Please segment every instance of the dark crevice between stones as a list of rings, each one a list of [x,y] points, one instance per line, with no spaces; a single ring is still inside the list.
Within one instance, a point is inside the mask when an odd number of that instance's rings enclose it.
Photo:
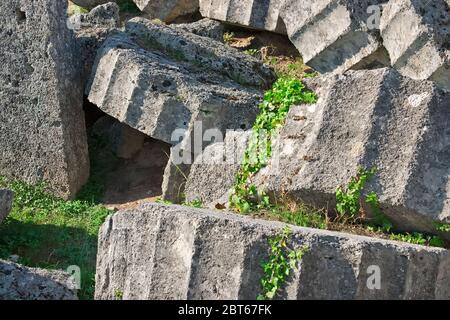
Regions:
[[[170,152],[170,144],[151,138],[108,115],[86,99],[84,106],[88,136],[90,158],[91,162],[91,179],[82,191],[82,198],[96,197],[97,202],[120,209],[130,207],[139,204],[142,200],[149,201],[155,201],[162,193],[162,184],[164,172]]]

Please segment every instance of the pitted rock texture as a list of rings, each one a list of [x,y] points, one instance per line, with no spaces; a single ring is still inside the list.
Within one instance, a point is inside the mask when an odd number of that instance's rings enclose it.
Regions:
[[[450,90],[450,0],[391,0],[384,9],[381,21],[381,31],[383,42],[389,53],[392,60],[392,65],[404,75],[419,80],[429,79],[435,81],[440,87]]]
[[[33,183],[44,180],[57,195],[66,198],[73,197],[89,177],[89,164],[87,143],[82,106],[83,94],[78,64],[79,54],[72,32],[67,28],[67,2],[48,0],[5,0],[0,2],[0,60],[2,64],[0,71],[0,174],[21,179]]]
[[[379,58],[379,51],[382,47],[378,27],[372,24],[371,12],[368,8],[374,5],[381,5],[388,0],[327,0],[307,1],[285,0],[280,15],[286,26],[288,35],[291,41],[298,49],[307,65],[322,73],[342,73],[361,63],[365,59],[373,60]],[[386,67],[386,60],[383,55],[378,63]]]
[[[14,194],[11,190],[4,189],[0,189],[0,224],[2,223],[4,219],[8,216],[11,210],[13,202]]]
[[[193,300],[216,299],[254,299],[261,292],[260,281],[263,275],[261,262],[267,260],[270,251],[267,240],[282,231],[284,224],[257,220],[238,215],[179,206],[170,206],[155,204],[146,204],[135,210],[123,211],[108,217],[100,231],[97,265],[95,299],[115,299],[115,292],[123,292],[123,299],[188,299]],[[298,249],[306,245],[309,249],[299,264],[299,268],[281,289],[280,299],[450,299],[450,254],[447,250],[432,248],[314,229],[292,227],[293,232],[290,245]],[[373,272],[371,266],[378,266],[381,273],[379,290],[369,289],[368,281]]]
[[[165,22],[171,22],[178,17],[185,15],[190,14],[197,12],[199,8],[199,4],[198,0],[133,0],[134,2],[141,11],[145,12],[147,17],[151,19],[158,19]]]
[[[200,11],[202,16],[226,22],[232,24],[248,27],[253,29],[270,31],[279,33],[286,34],[286,28],[279,16],[284,0],[200,0]]]
[[[176,24],[172,24],[171,27],[178,29],[195,34],[200,36],[207,37],[213,39],[217,41],[223,42],[223,38],[225,31],[225,26],[221,22],[211,19],[205,18],[198,21],[191,23]]]
[[[381,209],[399,230],[436,233],[433,221],[450,223],[450,131],[448,125],[450,118],[450,96],[439,89],[430,81],[416,81],[402,76],[395,70],[386,68],[368,71],[352,71],[340,76],[323,76],[312,81],[310,85],[320,97],[316,104],[292,107],[273,150],[273,157],[267,167],[255,178],[255,182],[271,193],[288,195],[294,199],[321,208],[333,208],[335,203],[335,191],[338,186],[346,187],[352,176],[356,175],[359,167],[367,169],[377,167],[377,175],[368,183],[364,192],[375,191],[379,197]]]
[[[84,83],[90,76],[97,52],[106,38],[112,31],[117,29],[120,26],[119,7],[115,2],[110,2],[103,5],[97,6],[88,13],[84,14],[74,14],[69,19],[69,26],[74,30],[78,44],[81,49],[82,77]],[[83,89],[85,85],[83,82]]]
[[[47,270],[35,268],[30,268],[8,261],[0,260],[0,300],[77,300],[77,298],[74,281],[69,274],[61,271],[53,270]]]
[[[175,144],[184,137],[189,141],[197,123],[200,123],[200,150],[194,152],[199,154],[209,141],[202,142],[202,136],[209,128],[221,131],[243,128],[247,129],[251,127],[258,112],[258,105],[262,96],[261,87],[269,87],[275,77],[273,71],[255,59],[215,41],[189,33],[178,31],[166,26],[153,24],[146,19],[136,18],[127,22],[126,33],[118,33],[108,38],[98,53],[95,67],[88,88],[89,100],[109,115],[151,137],[168,143]]]

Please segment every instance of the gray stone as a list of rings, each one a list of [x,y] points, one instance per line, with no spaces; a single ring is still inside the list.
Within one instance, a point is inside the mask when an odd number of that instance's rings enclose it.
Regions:
[[[206,147],[202,154],[197,157],[191,168],[186,180],[185,192],[186,201],[189,203],[195,200],[200,200],[205,207],[215,208],[217,204],[221,207],[227,206],[230,194],[230,190],[234,186],[237,174],[244,155],[251,131],[231,131],[227,133],[223,142],[217,142]]]
[[[0,300],[78,300],[75,289],[75,283],[70,275],[66,272],[55,270],[47,270],[35,268],[30,268],[8,261],[0,260]]]
[[[147,17],[151,19],[158,19],[165,22],[171,22],[178,17],[185,15],[194,13],[198,11],[199,7],[198,0],[133,0],[134,2],[141,11],[145,12]]]
[[[90,76],[97,52],[106,38],[112,31],[117,29],[120,25],[119,7],[115,2],[110,2],[103,5],[97,6],[88,13],[84,14],[74,14],[69,19],[69,26],[74,30],[78,44],[81,49],[82,73],[82,79],[85,83]]]
[[[2,223],[4,219],[8,216],[11,210],[13,202],[14,194],[11,190],[1,189],[0,190],[0,224]]]
[[[176,24],[172,24],[171,27],[195,34],[201,36],[211,38],[218,41],[223,42],[223,36],[225,32],[225,26],[221,22],[211,19],[205,18],[198,21],[192,23]]]
[[[335,203],[335,191],[338,186],[345,187],[360,167],[369,169],[376,166],[377,175],[368,183],[364,192],[375,191],[379,197],[382,210],[399,230],[436,233],[433,221],[450,223],[450,131],[448,125],[450,118],[450,96],[439,89],[430,81],[416,81],[402,76],[393,69],[378,69],[369,71],[352,71],[340,76],[319,77],[310,83],[320,97],[316,104],[292,107],[274,149],[273,157],[268,166],[261,171],[255,182],[268,192],[279,196],[283,194],[292,198],[320,208],[333,208]],[[448,233],[443,235],[448,239]]]
[[[178,31],[166,26],[153,24],[146,19],[136,18],[128,21],[126,33],[118,33],[108,38],[99,52],[90,85],[88,87],[89,100],[109,115],[153,138],[173,144],[179,143],[179,138],[186,140],[185,149],[198,155],[208,143],[200,141],[200,150],[192,150],[189,145],[198,123],[200,127],[197,132],[202,140],[203,134],[209,129],[214,129],[224,132],[228,129],[250,128],[258,112],[258,105],[262,95],[261,88],[270,86],[275,77],[273,71],[257,60],[215,41],[189,33]]]
[[[89,164],[87,143],[82,106],[83,95],[79,73],[78,52],[72,32],[67,27],[67,2],[48,0],[5,0],[0,2],[0,60],[2,64],[0,71],[0,148],[2,155],[0,159],[0,175],[12,176],[32,183],[44,180],[57,195],[66,198],[72,197],[86,181],[89,175]]]
[[[381,21],[381,33],[383,42],[389,53],[392,60],[392,65],[404,75],[419,80],[429,79],[434,81],[441,87],[450,90],[450,51],[449,47],[450,31],[449,25],[450,17],[450,0],[391,0],[384,9]]]
[[[97,265],[95,299],[115,299],[116,292],[123,292],[123,299],[188,299],[192,300],[215,299],[254,299],[261,291],[260,280],[264,274],[260,263],[268,259],[269,251],[268,238],[280,233],[285,225],[275,222],[261,221],[238,215],[179,206],[170,206],[155,204],[144,204],[138,209],[119,212],[107,218],[100,231]],[[291,227],[293,232],[290,245],[297,249],[306,245],[309,249],[299,264],[299,268],[281,288],[280,299],[449,299],[450,273],[449,269],[450,253],[446,250],[314,229]],[[380,290],[369,289],[367,284],[373,272],[370,266],[378,266],[381,273]]]
[[[308,1],[286,0],[280,14],[286,26],[288,35],[291,41],[297,48],[301,54],[305,63],[321,73],[342,73],[361,63],[362,60],[368,59],[372,60],[378,58],[378,53],[381,47],[378,26],[370,24],[374,21],[370,16],[374,13],[367,9],[372,5],[381,5],[388,0],[328,0]],[[384,57],[378,64],[386,66]]]
[[[238,25],[258,30],[265,30],[279,33],[286,34],[286,28],[279,16],[284,0],[200,0],[200,11],[202,16],[226,22],[232,24]]]
[[[115,0],[69,0],[76,5],[87,9],[91,9],[97,6],[102,5],[106,3],[114,1]]]

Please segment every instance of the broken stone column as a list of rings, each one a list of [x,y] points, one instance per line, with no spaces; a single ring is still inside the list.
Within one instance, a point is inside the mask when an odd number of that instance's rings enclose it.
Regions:
[[[0,300],[78,300],[76,293],[76,284],[70,275],[66,272],[55,270],[49,270],[27,267],[8,261],[0,260]]]
[[[440,87],[450,90],[450,30],[449,26],[450,20],[450,1],[446,0],[391,0],[384,9],[381,21],[381,33],[384,44],[390,55],[393,67],[406,76],[419,80],[429,79],[435,81]]]
[[[371,25],[373,12],[369,8],[375,5],[381,10],[381,5],[388,0],[344,0],[336,1],[332,0],[308,1],[286,0],[280,11],[280,15],[286,26],[289,38],[301,54],[305,63],[321,73],[342,73],[354,67],[362,64],[365,59],[370,60],[372,65],[389,66],[389,61],[383,50],[379,35],[378,25]]]
[[[282,232],[285,225],[281,223],[264,221],[229,213],[178,206],[170,206],[155,204],[144,204],[138,209],[118,212],[107,218],[100,231],[97,263],[95,299],[116,299],[116,293],[120,292],[125,300],[159,299],[163,300],[176,299],[200,300],[213,299],[247,300],[255,299],[262,289],[260,283],[263,273],[261,263],[268,260],[270,250],[268,239]],[[297,249],[305,246],[309,249],[288,281],[282,285],[278,299],[316,299],[450,299],[450,255],[448,250],[433,248],[315,229],[291,227],[293,232],[288,245]],[[377,266],[381,274],[379,288],[375,290],[367,285],[373,273],[373,266]]]
[[[21,179],[32,184],[44,180],[56,195],[66,198],[73,197],[83,184],[87,181],[89,174],[89,162],[83,110],[82,105],[83,95],[80,76],[79,55],[73,34],[67,27],[67,2],[48,0],[2,0],[0,4],[0,60],[2,64],[0,70],[0,174]]]
[[[166,26],[154,24],[145,19],[137,18],[128,21],[125,33],[117,33],[109,37],[99,51],[88,89],[89,100],[107,114],[153,138],[174,145],[181,143],[180,150],[190,160],[179,163],[170,162],[164,185],[169,187],[177,185],[170,177],[179,177],[179,165],[188,165],[183,171],[187,171],[194,160],[212,140],[217,135],[224,135],[227,130],[246,130],[251,128],[258,112],[263,90],[271,85],[275,78],[274,72],[256,59],[216,41],[207,38]],[[164,194],[180,194],[179,190],[165,190]]]
[[[2,223],[4,219],[8,216],[11,210],[13,202],[14,194],[12,191],[4,189],[0,189],[0,224]]]
[[[255,178],[255,182],[268,192],[276,197],[284,194],[295,200],[320,208],[335,208],[335,190],[339,186],[346,188],[352,176],[356,175],[359,167],[367,169],[377,168],[376,176],[368,182],[364,192],[375,191],[379,197],[381,209],[399,230],[437,233],[433,222],[450,223],[450,131],[448,125],[450,121],[450,95],[437,88],[431,81],[416,81],[402,76],[395,70],[386,68],[368,71],[352,71],[340,76],[319,77],[310,83],[310,87],[316,91],[320,98],[316,104],[292,107],[274,149],[273,157],[267,167]],[[448,233],[442,235],[448,239]]]
[[[185,15],[190,14],[197,12],[199,8],[199,4],[198,0],[133,0],[134,2],[141,11],[145,12],[147,17],[150,19],[158,19],[165,22],[171,22],[178,17]]]
[[[286,34],[286,28],[279,16],[280,10],[285,0],[200,0],[200,11],[202,16],[226,22],[232,24],[238,25],[258,30],[264,30],[284,34]]]

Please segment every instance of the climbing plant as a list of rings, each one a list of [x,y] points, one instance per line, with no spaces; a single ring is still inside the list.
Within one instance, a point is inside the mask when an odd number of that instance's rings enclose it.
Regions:
[[[317,98],[313,92],[306,90],[304,85],[300,80],[290,77],[282,77],[276,81],[271,89],[265,93],[263,102],[259,106],[260,112],[254,124],[251,137],[245,153],[244,158],[236,178],[235,185],[230,200],[230,206],[239,212],[244,213],[268,207],[270,204],[268,196],[258,191],[256,186],[251,183],[251,177],[261,170],[266,165],[272,154],[272,139],[278,128],[282,125],[291,106],[296,104],[305,103],[314,103]]]

